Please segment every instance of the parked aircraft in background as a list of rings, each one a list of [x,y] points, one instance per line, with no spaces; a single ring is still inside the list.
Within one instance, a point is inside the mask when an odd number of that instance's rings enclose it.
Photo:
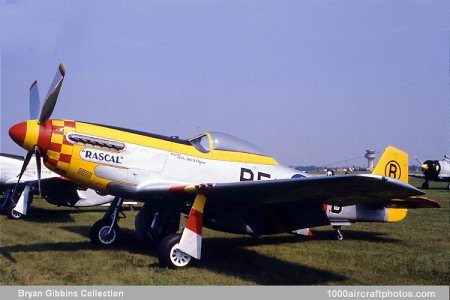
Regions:
[[[15,219],[19,219],[26,215],[34,195],[38,194],[38,179],[36,167],[32,162],[23,173],[22,180],[16,187],[17,177],[23,164],[24,157],[6,154],[0,154],[0,164],[1,168],[0,185],[0,190],[3,195],[3,199],[0,205],[1,210],[5,212],[9,218]],[[108,195],[102,195],[90,189],[83,188],[74,182],[64,178],[43,166],[41,172],[41,193],[45,200],[50,203],[58,206],[77,207],[97,206],[109,203],[114,199],[114,196]]]
[[[385,207],[363,204],[358,204],[349,206],[329,205],[324,205],[324,209],[328,218],[330,224],[336,231],[336,239],[341,240],[345,238],[339,229],[343,226],[349,226],[354,223],[361,222],[397,222],[403,220],[407,214],[407,208],[428,207],[439,207],[435,202],[422,201],[393,203]],[[408,184],[408,157],[406,153],[392,147],[388,147],[383,154],[372,174],[384,175],[399,179]],[[313,236],[313,232],[303,229],[299,234]],[[402,162],[403,165],[394,164],[393,162]]]
[[[410,174],[409,176],[422,179],[424,180],[422,187],[424,189],[429,189],[429,181],[445,182],[449,182],[447,188],[450,189],[450,158],[445,154],[443,160],[427,160],[423,162],[416,156],[416,160],[420,163],[422,172],[424,174]]]
[[[159,243],[158,257],[161,265],[176,268],[188,266],[193,258],[201,259],[202,230],[203,226],[220,231],[257,236],[291,232],[301,229],[331,224],[323,205],[338,207],[361,205],[379,209],[388,214],[399,215],[395,210],[412,207],[434,207],[440,205],[423,197],[423,192],[400,180],[407,174],[406,153],[389,147],[389,159],[378,168],[381,174],[310,177],[305,173],[279,165],[277,161],[249,143],[226,134],[217,132],[208,132],[186,140],[110,126],[67,120],[50,120],[65,74],[65,67],[61,64],[38,119],[20,123],[10,127],[9,134],[16,143],[28,151],[23,167],[28,164],[34,152],[38,169],[42,158],[49,169],[84,186],[116,196],[112,203],[112,208],[91,229],[90,239],[93,243],[107,246],[117,242],[120,232],[117,221],[123,198],[145,202],[135,220],[136,230],[139,236]],[[184,229],[178,234],[181,213],[188,216]]]

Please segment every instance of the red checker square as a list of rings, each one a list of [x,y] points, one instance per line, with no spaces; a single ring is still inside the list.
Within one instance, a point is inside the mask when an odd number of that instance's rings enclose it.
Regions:
[[[50,158],[48,158],[47,160],[47,164],[48,162],[49,164],[54,166],[56,167],[58,162],[57,160]]]
[[[75,122],[73,121],[64,121],[64,126],[66,127],[70,127],[75,128]]]
[[[59,161],[67,163],[70,163],[72,155],[64,154],[61,153],[59,159]]]
[[[62,144],[56,143],[50,143],[49,148],[48,146],[48,150],[50,150],[56,152],[61,152]]]

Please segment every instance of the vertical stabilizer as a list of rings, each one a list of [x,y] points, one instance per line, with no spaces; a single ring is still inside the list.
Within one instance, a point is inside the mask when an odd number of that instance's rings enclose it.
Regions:
[[[408,154],[405,152],[395,148],[389,145],[385,150],[379,161],[376,166],[372,174],[391,177],[402,181],[408,184]]]

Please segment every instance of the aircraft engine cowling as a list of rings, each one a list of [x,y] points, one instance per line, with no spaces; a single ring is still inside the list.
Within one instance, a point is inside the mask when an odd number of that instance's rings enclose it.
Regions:
[[[438,179],[440,173],[442,168],[440,162],[436,160],[426,160],[421,166],[422,171],[424,175],[428,178],[432,180],[434,179]]]

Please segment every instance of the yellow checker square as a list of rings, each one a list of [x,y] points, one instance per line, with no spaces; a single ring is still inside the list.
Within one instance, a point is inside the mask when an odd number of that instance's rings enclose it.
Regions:
[[[61,153],[57,152],[51,150],[47,150],[47,156],[52,159],[57,160],[59,160],[60,154]]]
[[[73,147],[74,146],[70,145],[63,144],[61,148],[61,152],[62,154],[66,154],[71,155],[73,150]]]
[[[63,142],[63,140],[64,136],[60,134],[55,134],[54,132],[51,136],[51,142],[53,143],[62,144]]]
[[[58,161],[57,166],[57,168],[62,170],[67,171],[69,167],[69,164],[64,162]]]
[[[66,134],[70,132],[74,132],[75,130],[75,128],[73,127],[64,127],[64,134]]]
[[[59,126],[63,127],[64,125],[64,121],[62,120],[52,120],[52,125],[55,126]]]

